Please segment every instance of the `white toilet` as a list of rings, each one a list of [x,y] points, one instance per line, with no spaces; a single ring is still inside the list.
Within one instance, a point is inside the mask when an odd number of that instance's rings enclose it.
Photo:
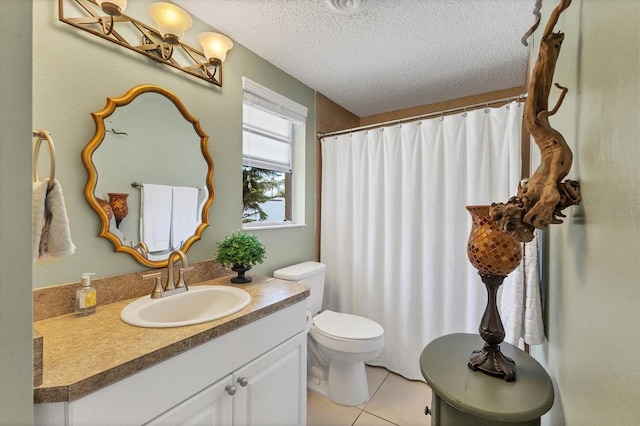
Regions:
[[[364,363],[379,355],[385,344],[383,328],[377,323],[369,319],[354,315],[334,312],[329,310],[320,313],[324,292],[324,280],[326,267],[323,263],[309,261],[274,271],[274,277],[285,280],[301,282],[310,288],[310,295],[307,300],[308,309],[313,319],[308,333],[308,354],[307,358],[308,384],[309,389],[339,404],[350,406],[359,405],[368,400],[369,394]]]

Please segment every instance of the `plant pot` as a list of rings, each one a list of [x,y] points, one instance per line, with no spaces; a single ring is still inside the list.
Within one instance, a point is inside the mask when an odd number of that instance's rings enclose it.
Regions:
[[[245,275],[245,272],[252,268],[248,267],[246,267],[239,265],[235,265],[237,266],[231,267],[232,271],[237,272],[237,276],[231,279],[232,284],[233,283],[248,283],[252,281],[251,277]]]

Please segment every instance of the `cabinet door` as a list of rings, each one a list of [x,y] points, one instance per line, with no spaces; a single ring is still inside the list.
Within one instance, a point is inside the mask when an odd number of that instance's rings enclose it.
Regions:
[[[306,425],[306,359],[307,341],[306,333],[300,333],[287,341],[238,370],[234,374],[234,384],[238,391],[234,397],[234,424],[239,425]]]
[[[225,388],[232,383],[232,376],[229,375],[186,400],[148,423],[148,425],[196,425],[200,426],[225,425],[232,425],[232,409],[233,399],[231,395],[227,392]]]

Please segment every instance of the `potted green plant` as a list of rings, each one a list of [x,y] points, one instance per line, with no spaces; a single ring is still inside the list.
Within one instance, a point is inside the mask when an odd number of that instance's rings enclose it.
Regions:
[[[264,246],[261,242],[255,235],[240,231],[228,235],[224,240],[217,242],[218,251],[214,260],[223,266],[229,268],[238,274],[238,275],[230,280],[234,283],[247,283],[252,281],[251,277],[245,275],[245,272],[255,265],[263,262],[266,251]]]

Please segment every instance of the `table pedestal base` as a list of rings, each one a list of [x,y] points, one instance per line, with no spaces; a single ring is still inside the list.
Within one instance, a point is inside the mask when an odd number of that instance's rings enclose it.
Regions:
[[[515,362],[510,358],[501,353],[499,345],[492,345],[486,344],[482,350],[473,351],[468,366],[475,371],[479,370],[490,375],[503,378],[507,381],[515,380],[516,368]]]

